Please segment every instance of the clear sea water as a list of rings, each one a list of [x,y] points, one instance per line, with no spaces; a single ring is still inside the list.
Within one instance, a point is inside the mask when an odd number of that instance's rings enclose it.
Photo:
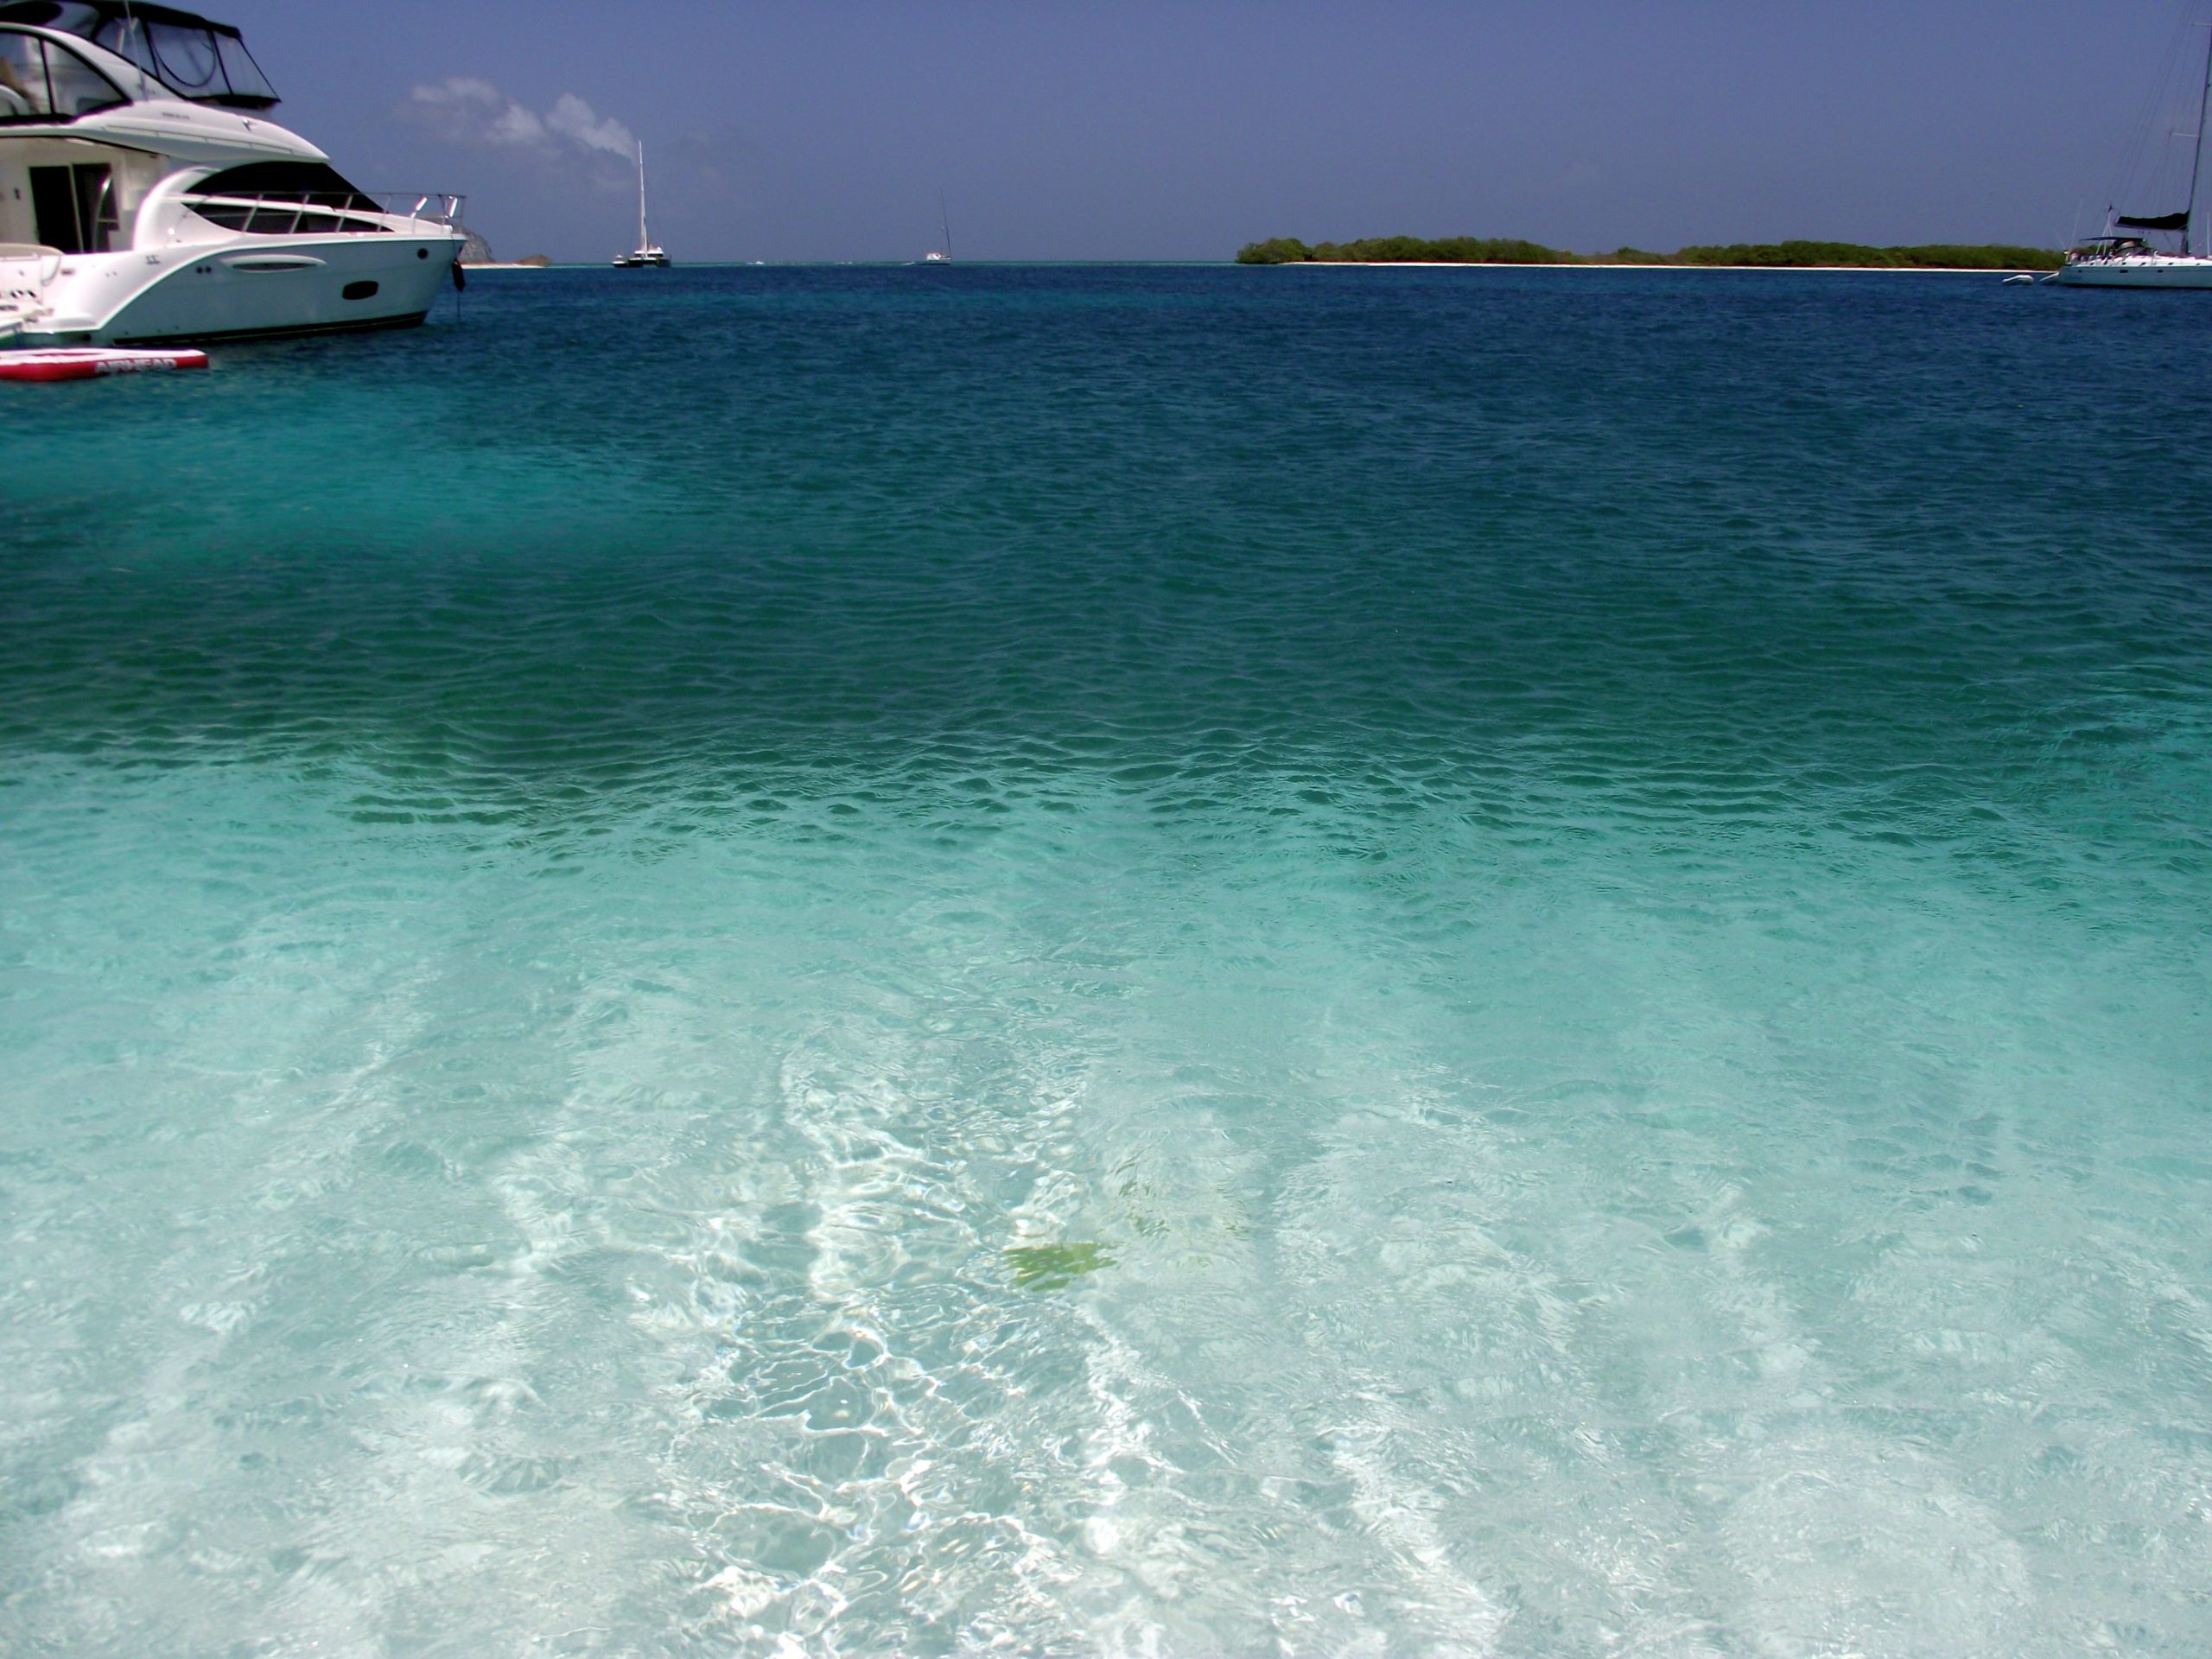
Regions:
[[[2189,1655],[2212,1640],[2212,297],[2009,290],[1987,276],[950,268],[487,275],[421,334],[221,350],[213,373],[0,392],[0,1649],[12,1655]]]

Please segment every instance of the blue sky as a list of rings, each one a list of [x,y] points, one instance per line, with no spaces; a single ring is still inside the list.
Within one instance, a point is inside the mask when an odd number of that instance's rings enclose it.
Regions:
[[[1583,250],[1806,236],[1880,242],[1956,239],[2056,243],[2102,210],[2152,84],[2167,72],[2184,10],[2204,13],[2208,0],[1594,0],[1446,4],[1414,0],[1085,5],[973,0],[784,0],[779,5],[664,0],[583,6],[562,0],[388,0],[370,8],[231,0],[213,12],[237,23],[287,102],[279,112],[365,187],[461,189],[498,252],[599,259],[634,239],[625,137],[643,137],[652,168],[656,234],[681,258],[907,258],[934,245],[942,191],[960,255],[981,258],[1214,258],[1256,237],[1470,233],[1522,236]]]

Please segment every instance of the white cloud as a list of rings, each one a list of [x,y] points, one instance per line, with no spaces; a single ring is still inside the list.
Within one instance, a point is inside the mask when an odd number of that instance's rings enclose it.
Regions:
[[[546,128],[585,147],[625,156],[634,153],[636,137],[623,124],[611,118],[601,119],[583,99],[571,93],[563,93],[543,121]]]
[[[612,118],[601,118],[582,97],[563,92],[546,114],[539,115],[482,78],[455,76],[413,87],[408,110],[449,143],[503,148],[555,149],[563,143],[626,156],[633,152],[636,140],[628,128]]]

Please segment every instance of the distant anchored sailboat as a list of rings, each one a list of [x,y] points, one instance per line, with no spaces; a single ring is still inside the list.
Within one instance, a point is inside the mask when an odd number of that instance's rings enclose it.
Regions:
[[[923,263],[950,263],[952,258],[952,244],[944,200],[941,196],[940,211],[942,247],[930,251],[925,254]]]
[[[673,263],[664,249],[652,242],[647,225],[645,166],[642,141],[638,143],[639,190],[639,245],[633,251],[616,256],[612,263],[618,269],[667,268]]]
[[[2202,84],[2195,131],[2174,135],[2192,140],[2187,200],[2178,211],[2154,213],[2110,213],[2104,233],[2070,249],[2061,269],[2047,280],[2070,285],[2126,288],[2212,289],[2212,226],[2199,238],[2200,220],[2212,217],[2198,212],[2198,190],[2202,174],[2207,115],[2212,113],[2212,30],[2209,30]],[[2177,238],[2177,246],[2160,247],[2149,238],[2162,235]]]

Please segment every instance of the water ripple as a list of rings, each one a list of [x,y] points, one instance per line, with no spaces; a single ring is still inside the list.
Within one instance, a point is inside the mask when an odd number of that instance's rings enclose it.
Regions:
[[[948,273],[688,271],[646,294],[594,273],[491,279],[458,330],[226,353],[217,373],[48,399],[24,432],[0,550],[0,1213],[10,1266],[0,1289],[0,1646],[28,1651],[1653,1653],[2196,1651],[2205,1641],[2212,1274],[2202,1232],[2212,709],[2203,392],[2079,415],[2048,395],[2195,349],[2181,311],[1929,277],[966,270]]]

